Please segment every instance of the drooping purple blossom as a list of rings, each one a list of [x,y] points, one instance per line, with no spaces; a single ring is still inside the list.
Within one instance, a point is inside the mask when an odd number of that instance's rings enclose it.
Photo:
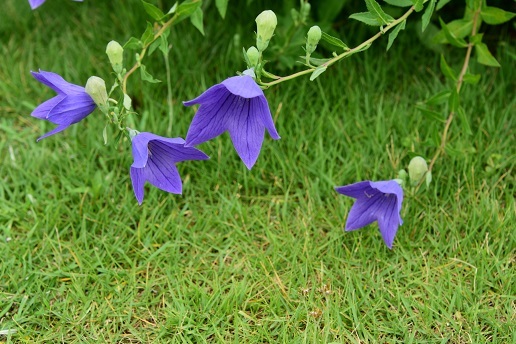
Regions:
[[[185,141],[181,138],[167,138],[146,132],[142,132],[133,137],[132,142],[132,149],[134,161],[130,169],[130,174],[135,195],[140,205],[142,204],[144,197],[144,185],[147,181],[154,186],[164,191],[171,193],[178,194],[182,194],[182,182],[175,164],[187,160],[205,160],[210,158],[201,151],[192,147],[185,147]]]
[[[192,146],[200,144],[220,135],[226,131],[228,131],[236,151],[248,169],[252,168],[259,156],[264,137],[265,128],[273,139],[280,139],[273,122],[267,101],[262,90],[251,76],[243,75],[228,78],[221,83],[211,87],[198,97],[182,104],[189,106],[196,104],[201,104],[192,121],[186,137],[186,146]]]
[[[29,0],[29,4],[32,10],[36,9],[37,8],[43,4],[46,0]],[[81,2],[84,0],[74,0],[73,1]]]
[[[334,188],[338,193],[357,199],[349,212],[345,227],[346,232],[358,229],[377,221],[383,239],[386,245],[391,249],[398,228],[403,222],[400,215],[403,199],[403,188],[394,180],[376,182],[368,181],[364,181],[348,185]]]
[[[34,109],[31,116],[41,119],[46,120],[58,125],[55,129],[38,138],[37,141],[62,131],[69,127],[72,124],[79,122],[95,110],[96,106],[93,100],[85,91],[84,87],[72,84],[64,80],[60,75],[51,72],[41,71],[39,72],[31,72],[35,79],[57,92],[56,96],[44,102]]]

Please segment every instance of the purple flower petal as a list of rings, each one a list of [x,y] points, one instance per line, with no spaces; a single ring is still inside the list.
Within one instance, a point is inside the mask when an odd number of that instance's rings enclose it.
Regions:
[[[45,1],[46,0],[29,0],[29,4],[33,10],[42,5]]]
[[[41,104],[35,108],[31,114],[31,116],[36,117],[36,118],[46,120],[54,107],[60,102],[67,97],[64,95],[59,95],[46,101]]]
[[[68,94],[79,93],[84,93],[86,88],[76,85],[72,84],[66,81],[59,75],[55,73],[43,71],[40,70],[39,72],[31,72],[32,75],[40,82],[49,87],[58,93]]]
[[[186,147],[197,145],[207,141],[228,131],[236,151],[247,167],[251,169],[259,155],[263,141],[265,128],[273,139],[279,139],[266,99],[261,89],[252,77],[245,75],[228,78],[220,84],[211,87],[198,97],[184,103],[185,107],[195,104],[201,104],[190,126],[186,138]]]
[[[336,191],[347,196],[355,198],[356,200],[349,213],[345,227],[346,231],[355,230],[368,225],[377,220],[383,240],[390,249],[398,228],[403,222],[400,215],[401,207],[403,199],[403,190],[399,184],[393,180],[376,182],[364,181],[349,185],[336,188]]]
[[[182,183],[175,164],[182,161],[189,160],[207,160],[209,157],[195,148],[184,146],[185,141],[181,138],[166,138],[150,133],[138,133],[133,139],[132,144],[134,161],[131,167],[130,172],[134,193],[140,205],[143,201],[144,195],[144,185],[146,181],[160,189],[171,193],[182,194]]]

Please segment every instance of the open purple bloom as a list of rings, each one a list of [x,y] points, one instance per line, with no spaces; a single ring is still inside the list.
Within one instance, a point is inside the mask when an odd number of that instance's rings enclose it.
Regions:
[[[29,0],[29,4],[33,10],[42,5],[46,0]],[[72,0],[75,1],[81,2],[84,0]]]
[[[245,75],[228,78],[221,83],[211,87],[198,97],[183,104],[189,106],[200,103],[199,109],[195,115],[189,128],[186,138],[186,146],[194,146],[207,141],[228,131],[236,151],[249,170],[253,167],[259,155],[264,137],[265,128],[273,139],[280,139],[273,122],[267,101],[262,90],[251,76]]]
[[[32,112],[31,116],[41,119],[46,120],[58,125],[55,129],[38,138],[37,141],[62,131],[69,127],[72,124],[79,122],[95,110],[96,106],[92,98],[85,92],[85,88],[80,86],[69,83],[57,74],[51,72],[42,71],[38,72],[31,72],[35,79],[56,91],[58,95],[50,99],[41,104]]]
[[[167,138],[143,131],[132,138],[132,148],[134,161],[130,169],[130,174],[135,195],[140,205],[143,201],[144,195],[144,185],[146,181],[158,188],[164,191],[177,194],[182,194],[182,182],[175,164],[187,160],[206,160],[210,158],[201,151],[195,148],[184,146],[185,141],[181,138]]]
[[[399,184],[393,180],[376,182],[368,181],[364,181],[345,186],[337,187],[334,189],[339,193],[357,199],[349,212],[345,228],[346,231],[356,230],[377,221],[383,239],[386,245],[391,249],[398,228],[403,222],[400,215],[403,199],[403,190]]]

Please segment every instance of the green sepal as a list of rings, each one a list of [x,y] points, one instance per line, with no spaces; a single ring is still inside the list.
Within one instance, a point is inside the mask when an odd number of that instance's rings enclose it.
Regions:
[[[336,37],[334,37],[324,32],[322,32],[322,36],[321,39],[331,45],[342,48],[343,49],[346,51],[350,50],[350,49],[343,41]]]
[[[159,8],[154,5],[149,3],[142,0],[141,1],[145,10],[154,20],[158,21],[162,20],[163,17],[165,17],[165,15]]]
[[[389,34],[387,47],[386,50],[388,51],[392,45],[394,41],[397,37],[400,31],[405,29],[406,21],[407,20],[404,20],[396,26],[393,31]]]
[[[312,81],[314,80],[324,72],[326,71],[327,67],[328,66],[318,66],[313,72],[310,77],[310,81]]]

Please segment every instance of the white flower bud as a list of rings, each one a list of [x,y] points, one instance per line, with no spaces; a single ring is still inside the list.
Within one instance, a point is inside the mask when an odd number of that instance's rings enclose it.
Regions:
[[[264,51],[267,47],[277,25],[277,20],[276,16],[274,12],[270,10],[266,10],[259,14],[256,19],[257,29],[257,47],[259,51]]]
[[[85,89],[86,93],[91,96],[96,105],[103,111],[107,108],[108,95],[107,94],[105,82],[104,80],[100,78],[95,76],[91,76],[88,80],[86,84]]]
[[[106,49],[106,53],[108,57],[114,71],[118,74],[122,73],[123,67],[123,48],[118,42],[114,41],[110,41],[107,46]]]
[[[410,162],[408,168],[408,172],[411,184],[414,186],[419,184],[422,178],[424,177],[428,170],[428,166],[426,162],[422,157],[418,156],[415,156]]]
[[[250,63],[250,67],[256,66],[258,63],[259,57],[259,53],[256,47],[252,46],[247,50],[246,54],[248,59]]]
[[[307,34],[306,51],[308,54],[312,54],[315,50],[321,38],[322,34],[321,30],[319,26],[312,26],[309,30]]]

